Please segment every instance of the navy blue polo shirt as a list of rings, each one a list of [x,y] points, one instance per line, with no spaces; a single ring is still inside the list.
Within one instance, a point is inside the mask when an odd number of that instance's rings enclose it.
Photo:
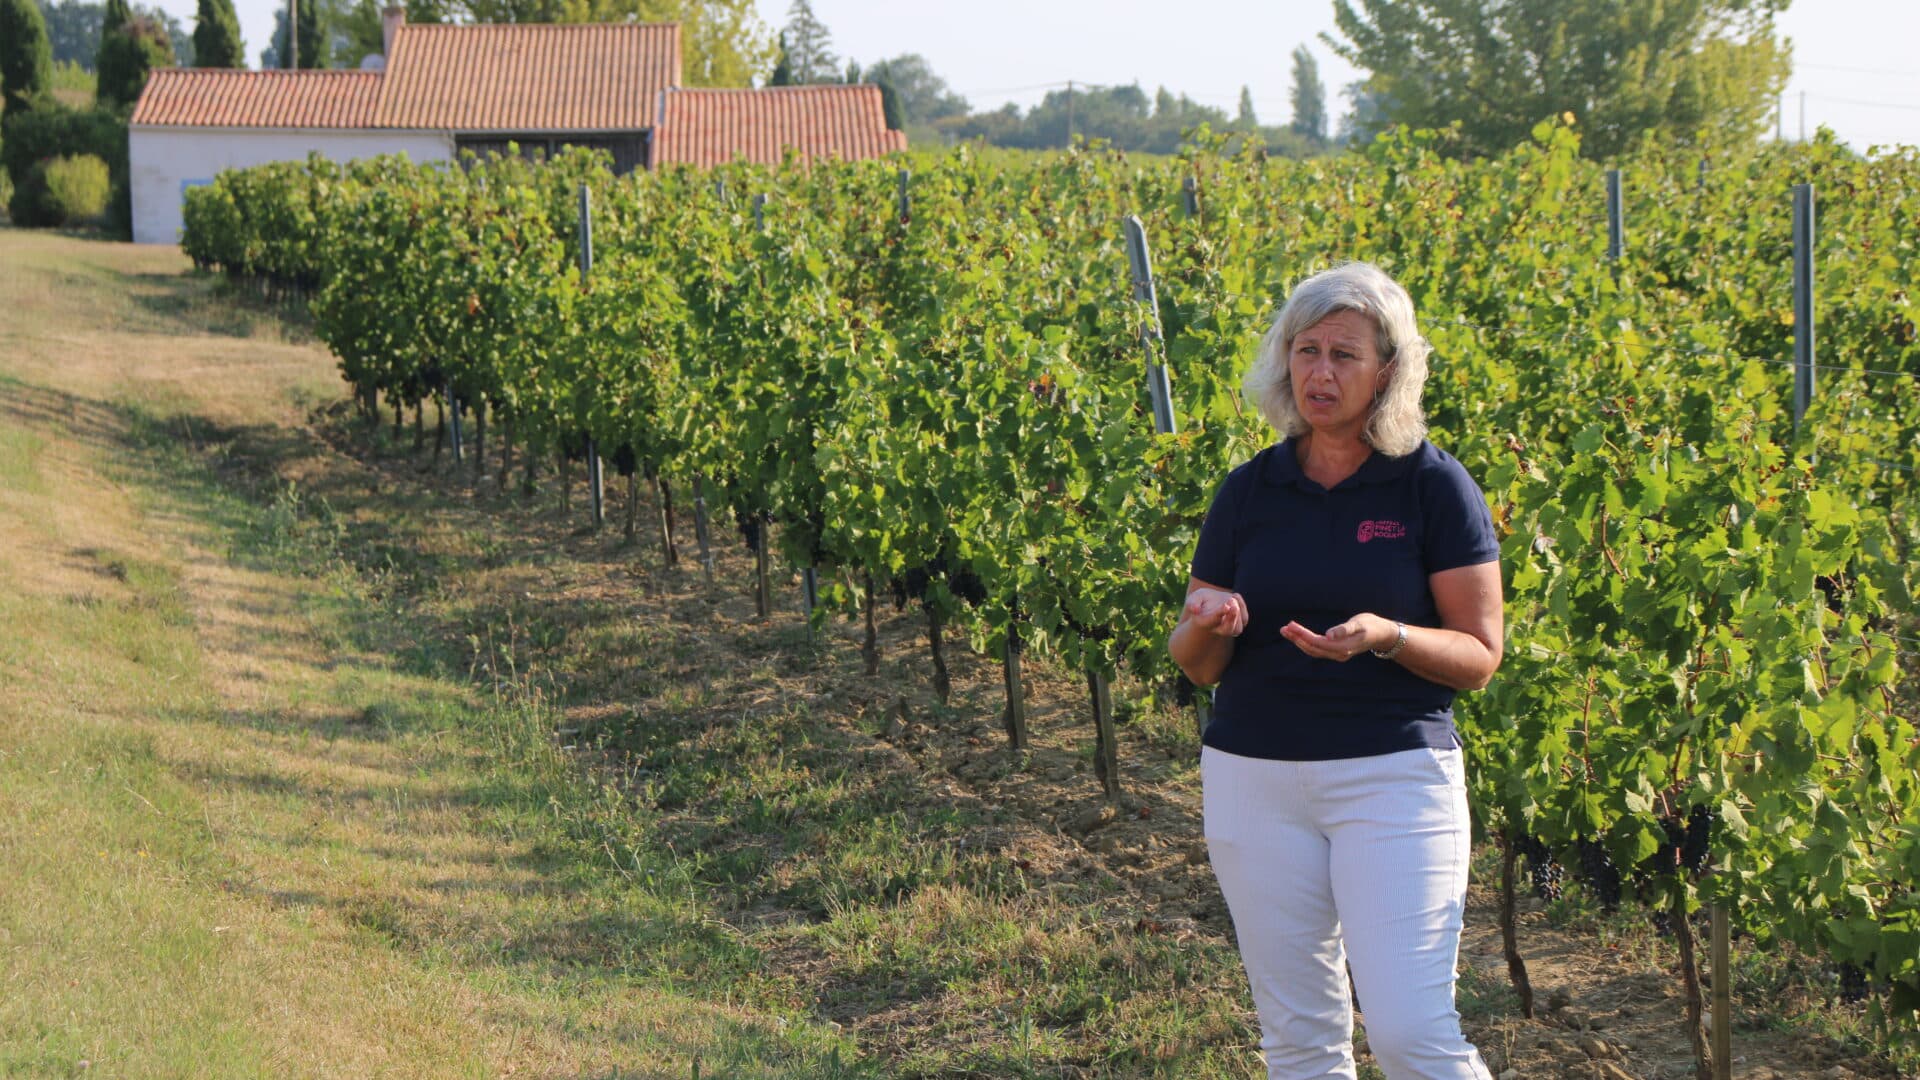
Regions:
[[[1204,735],[1204,745],[1241,756],[1283,760],[1324,760],[1370,756],[1424,747],[1443,749],[1457,745],[1452,718],[1453,690],[1364,652],[1344,663],[1311,657],[1279,634],[1290,620],[1321,633],[1363,611],[1418,627],[1440,625],[1428,578],[1434,572],[1497,561],[1499,546],[1484,495],[1461,464],[1428,441],[1399,459],[1375,452],[1349,477],[1329,491],[1302,473],[1292,440],[1286,439],[1231,472],[1214,499],[1201,531],[1191,573],[1204,582],[1230,588],[1245,597],[1250,618],[1215,694],[1214,716]]]

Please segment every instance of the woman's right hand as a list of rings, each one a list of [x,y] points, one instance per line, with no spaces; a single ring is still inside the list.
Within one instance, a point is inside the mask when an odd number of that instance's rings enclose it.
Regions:
[[[1248,620],[1248,612],[1244,598],[1235,592],[1205,587],[1192,589],[1188,595],[1185,608],[1185,619],[1219,638],[1236,638],[1245,630]]]

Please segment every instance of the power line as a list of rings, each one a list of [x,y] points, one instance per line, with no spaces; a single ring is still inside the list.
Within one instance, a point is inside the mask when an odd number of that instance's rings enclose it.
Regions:
[[[1911,78],[1920,78],[1920,71],[1875,68],[1864,68],[1840,65],[1796,62],[1793,66],[1797,69],[1805,69],[1860,74],[1890,75]]]
[[[1889,102],[1837,97],[1820,93],[1808,92],[1807,96],[1818,101],[1864,107],[1885,108],[1906,111],[1920,111],[1920,103]]]
[[[1006,93],[1016,93],[1042,89],[1063,88],[1071,84],[1089,86],[1093,85],[1077,80],[1063,80],[1059,81],[1013,87],[989,89],[961,90],[956,92],[964,96],[971,95],[986,95]]]

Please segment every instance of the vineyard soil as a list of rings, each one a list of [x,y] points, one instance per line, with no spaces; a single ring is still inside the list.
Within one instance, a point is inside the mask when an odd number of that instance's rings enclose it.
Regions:
[[[799,616],[797,574],[777,573],[774,617],[753,616],[750,555],[722,522],[715,584],[701,575],[682,493],[680,566],[619,537],[627,485],[610,477],[609,526],[587,529],[579,490],[563,516],[548,470],[539,497],[507,496],[354,416],[326,353],[290,324],[190,272],[177,254],[0,230],[0,305],[20,314],[0,328],[0,590],[9,626],[33,627],[26,645],[0,646],[0,850],[24,852],[29,888],[0,897],[0,977],[28,991],[0,1007],[0,1066],[51,1076],[112,1062],[114,1073],[245,1074],[267,1062],[310,1075],[685,1075],[703,1061],[707,1075],[1255,1075],[1252,1020],[1199,834],[1195,739],[1188,715],[1120,687],[1124,802],[1109,809],[1093,776],[1083,682],[1041,660],[1029,666],[1032,753],[1016,763],[1000,730],[1000,666],[951,641],[952,701],[934,701],[922,616],[882,607],[880,677],[862,676],[858,624],[836,623],[816,640]],[[1498,860],[1481,852],[1463,945],[1461,1011],[1497,1073],[1531,1078],[1691,1076],[1670,940],[1569,901],[1526,907],[1520,938],[1544,1012],[1525,1021],[1507,989],[1494,901]],[[1865,1049],[1861,1016],[1831,1004],[1816,961],[1746,955],[1736,944],[1736,1078],[1894,1076],[1896,1066]],[[77,898],[106,892],[129,903],[79,918]],[[113,941],[166,942],[127,958]]]

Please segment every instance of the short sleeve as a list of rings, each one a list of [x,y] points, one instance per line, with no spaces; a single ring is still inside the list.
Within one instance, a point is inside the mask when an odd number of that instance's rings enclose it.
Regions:
[[[1244,478],[1242,471],[1236,470],[1221,484],[1204,519],[1191,569],[1192,577],[1220,587],[1232,588],[1237,570],[1237,552],[1234,538],[1236,512],[1239,501],[1237,493]]]
[[[1497,561],[1500,547],[1485,496],[1463,466],[1458,461],[1442,453],[1437,467],[1429,471],[1423,486],[1423,560],[1428,573]]]

